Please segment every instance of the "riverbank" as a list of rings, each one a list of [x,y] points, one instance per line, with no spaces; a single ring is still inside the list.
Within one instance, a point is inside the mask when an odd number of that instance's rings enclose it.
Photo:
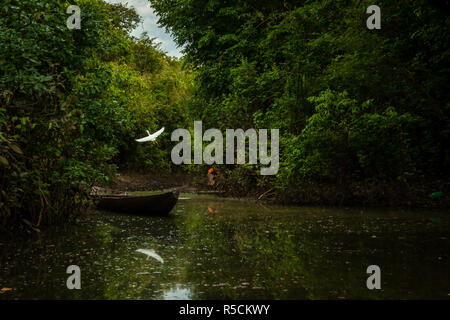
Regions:
[[[445,209],[450,208],[450,181],[443,180],[406,182],[402,181],[390,182],[360,182],[356,181],[339,184],[324,184],[304,183],[299,188],[273,188],[268,184],[238,184],[232,179],[225,177],[216,178],[216,183],[212,186],[208,184],[208,177],[204,175],[182,173],[174,174],[141,174],[133,172],[122,172],[110,183],[110,188],[115,191],[150,191],[175,188],[187,193],[214,193],[225,197],[257,199],[278,204],[293,205],[357,206],[385,207],[420,208],[430,208]]]
[[[207,178],[183,173],[173,174],[156,173],[144,174],[133,172],[120,172],[115,179],[113,179],[109,186],[110,189],[115,192],[151,191],[161,190],[176,189],[180,190],[181,192],[192,193],[221,193],[221,191],[207,185]]]

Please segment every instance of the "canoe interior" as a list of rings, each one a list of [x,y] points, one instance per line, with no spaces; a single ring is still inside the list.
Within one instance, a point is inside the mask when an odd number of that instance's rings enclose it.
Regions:
[[[171,192],[141,196],[133,196],[113,195],[99,196],[98,198],[97,207],[102,210],[139,215],[168,215],[175,205],[178,199],[179,192],[175,191]]]

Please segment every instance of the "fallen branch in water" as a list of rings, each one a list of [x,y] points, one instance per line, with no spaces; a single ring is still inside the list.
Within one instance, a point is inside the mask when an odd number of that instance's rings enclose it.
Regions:
[[[262,194],[258,197],[258,200],[260,200],[270,192],[273,191],[273,188],[272,188],[268,190]]]

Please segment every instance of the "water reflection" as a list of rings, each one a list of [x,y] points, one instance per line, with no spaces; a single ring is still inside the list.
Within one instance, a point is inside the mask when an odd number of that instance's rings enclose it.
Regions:
[[[162,263],[164,263],[164,261],[161,256],[160,256],[152,249],[139,249],[135,251],[145,254],[146,256],[147,254],[147,259],[151,257]]]
[[[140,217],[103,213],[80,217],[75,225],[54,228],[44,232],[38,242],[20,240],[0,241],[0,299],[24,298],[29,299],[359,299],[448,298],[449,272],[449,217],[447,212],[343,209],[263,206],[257,203],[203,196],[187,195],[190,199],[179,202],[170,217]],[[382,273],[382,290],[369,291],[366,287],[366,267],[373,264],[379,265]],[[68,290],[65,285],[67,277],[66,267],[73,264],[81,267],[82,290]],[[145,258],[142,253],[154,259]]]
[[[163,299],[161,300],[192,300],[193,298],[192,292],[190,288],[177,284],[176,286],[171,288],[168,290],[163,292]]]

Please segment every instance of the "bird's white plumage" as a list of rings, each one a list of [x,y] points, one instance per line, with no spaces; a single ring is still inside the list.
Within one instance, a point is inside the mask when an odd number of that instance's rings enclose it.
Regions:
[[[139,249],[135,251],[145,254],[148,257],[152,257],[162,263],[164,263],[164,260],[157,254],[156,253],[153,249]]]
[[[141,142],[155,141],[157,137],[163,133],[165,128],[163,126],[160,130],[152,134],[147,130],[147,132],[148,136],[140,139],[136,139],[137,142]]]

